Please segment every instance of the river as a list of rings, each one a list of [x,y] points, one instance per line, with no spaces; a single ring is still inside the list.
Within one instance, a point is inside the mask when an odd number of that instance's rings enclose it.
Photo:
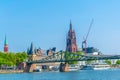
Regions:
[[[120,69],[111,69],[109,70],[83,70],[72,72],[47,72],[31,73],[22,73],[6,74],[0,74],[0,80],[120,80]]]

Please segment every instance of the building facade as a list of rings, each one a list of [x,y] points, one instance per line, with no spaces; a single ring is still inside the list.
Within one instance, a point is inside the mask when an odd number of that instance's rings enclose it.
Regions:
[[[75,31],[73,30],[72,29],[72,24],[70,20],[70,29],[69,29],[66,41],[67,42],[66,47],[66,52],[77,52],[77,48],[76,39]]]

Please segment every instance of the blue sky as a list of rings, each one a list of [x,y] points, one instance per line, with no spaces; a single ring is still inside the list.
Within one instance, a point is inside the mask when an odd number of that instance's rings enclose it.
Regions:
[[[88,46],[92,46],[98,48],[102,53],[109,54],[119,54],[120,52],[120,42],[119,44],[120,38],[120,9],[120,0],[1,0],[0,3],[0,51],[3,51],[3,47],[5,35],[6,33],[9,45],[9,50],[13,52],[20,52],[25,51],[32,41],[34,44],[34,46],[39,47],[44,50],[51,48],[55,46],[56,46],[58,50],[65,50],[66,44],[66,36],[69,29],[69,24],[71,19],[73,25],[73,29],[76,31],[77,43],[78,47],[81,48],[81,43],[83,39],[83,36],[85,36],[87,32],[92,18],[94,18],[94,20],[91,31],[88,38],[87,42]]]

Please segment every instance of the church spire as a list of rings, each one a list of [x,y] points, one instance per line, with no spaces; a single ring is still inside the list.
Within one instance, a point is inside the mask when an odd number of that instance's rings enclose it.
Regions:
[[[77,48],[76,39],[75,31],[73,30],[72,29],[72,24],[70,20],[70,28],[68,34],[66,42],[67,41],[66,47],[66,51],[69,52],[77,52]]]
[[[9,44],[7,42],[6,34],[5,36],[4,45],[5,45]]]
[[[6,36],[5,34],[4,46],[4,52],[8,52],[8,45]]]
[[[70,32],[72,32],[72,23],[70,19]]]
[[[30,48],[30,54],[34,54],[34,50],[33,43],[32,41]]]

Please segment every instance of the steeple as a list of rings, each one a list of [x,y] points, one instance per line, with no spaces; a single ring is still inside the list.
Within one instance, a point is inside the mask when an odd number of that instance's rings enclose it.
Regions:
[[[70,19],[70,30],[68,31],[72,32],[72,23]]]
[[[5,45],[9,44],[7,42],[6,34],[5,36],[4,45]]]
[[[30,50],[30,54],[34,54],[34,50],[33,43],[31,43]]]
[[[4,52],[8,52],[8,45],[6,36],[5,34],[4,46]]]
[[[76,39],[75,31],[73,30],[72,29],[72,24],[70,20],[70,27],[67,38],[66,43],[67,41],[66,47],[66,51],[69,52],[77,52],[77,48]]]

